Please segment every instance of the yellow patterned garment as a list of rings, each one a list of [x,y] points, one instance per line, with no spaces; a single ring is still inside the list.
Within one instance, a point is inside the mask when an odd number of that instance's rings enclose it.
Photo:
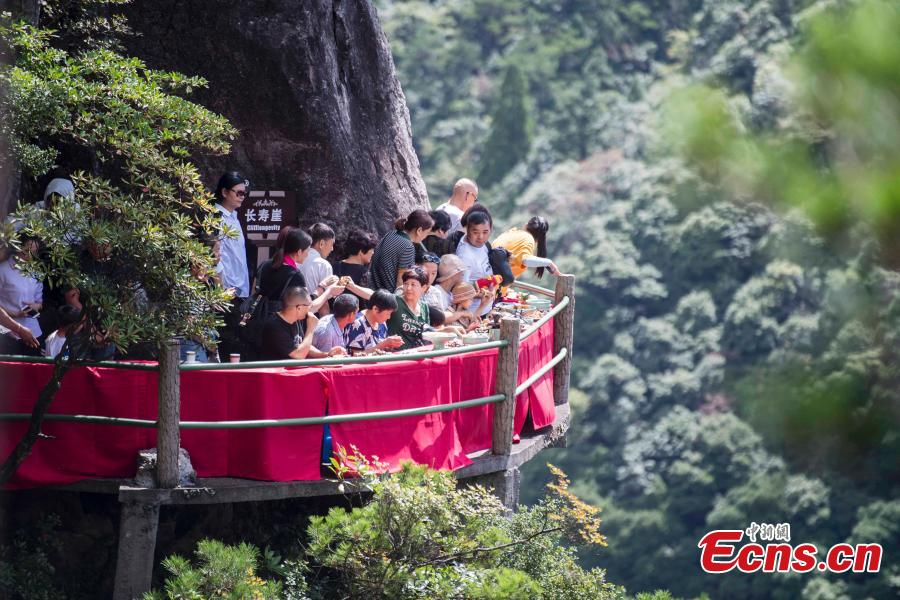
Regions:
[[[517,278],[526,271],[527,267],[523,264],[523,260],[527,257],[535,255],[537,243],[535,239],[529,232],[516,228],[512,228],[499,236],[492,244],[492,247],[502,247],[507,249],[510,253],[510,264],[513,275]]]

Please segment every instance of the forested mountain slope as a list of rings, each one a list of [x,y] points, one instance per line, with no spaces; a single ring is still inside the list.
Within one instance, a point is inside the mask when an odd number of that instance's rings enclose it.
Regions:
[[[667,588],[677,595],[752,598],[894,597],[898,591],[900,536],[900,429],[896,350],[900,334],[900,275],[881,266],[878,248],[864,228],[847,233],[841,246],[821,237],[800,213],[778,213],[750,198],[737,199],[708,184],[671,152],[677,145],[668,101],[676,90],[697,81],[725,88],[736,117],[748,130],[780,132],[799,126],[789,105],[782,62],[803,39],[804,23],[829,5],[853,3],[778,0],[584,1],[384,0],[378,3],[410,110],[414,140],[432,203],[442,202],[456,176],[475,176],[482,187],[480,199],[512,226],[540,213],[551,220],[550,251],[564,271],[576,273],[579,281],[573,400],[576,418],[569,447],[548,458],[568,471],[579,494],[604,507],[610,547],[583,559],[608,569],[609,577],[633,591]],[[882,543],[886,556],[881,575],[705,575],[699,568],[697,542],[708,530],[746,528],[752,522],[790,522],[792,540],[825,546],[845,540]],[[537,495],[541,481],[527,476],[524,493]]]

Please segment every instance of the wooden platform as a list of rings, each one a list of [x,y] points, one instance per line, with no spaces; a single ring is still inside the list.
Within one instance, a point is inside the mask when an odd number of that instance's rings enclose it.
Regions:
[[[276,500],[292,498],[337,495],[344,493],[339,487],[340,482],[332,478],[314,481],[272,482],[233,478],[199,478],[197,487],[179,487],[167,489],[135,487],[132,479],[105,479],[87,480],[70,485],[51,488],[61,491],[118,494],[120,501],[162,505],[194,505]],[[490,449],[468,454],[473,463],[455,472],[457,479],[467,479],[516,469],[533,459],[542,449],[549,447],[563,447],[570,422],[570,409],[567,403],[556,406],[556,419],[552,425],[523,437],[519,443],[513,444],[509,455],[493,455]]]

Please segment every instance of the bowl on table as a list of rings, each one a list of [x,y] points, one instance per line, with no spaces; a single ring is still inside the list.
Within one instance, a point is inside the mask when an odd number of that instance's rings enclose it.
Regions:
[[[478,344],[485,343],[489,341],[489,333],[474,332],[466,334],[463,338],[463,343],[466,345],[473,345]]]
[[[529,300],[528,305],[533,308],[542,311],[549,310],[551,306],[551,300],[547,299],[540,298],[534,298]]]
[[[456,337],[456,334],[450,332],[430,331],[426,331],[422,333],[422,337],[433,344],[435,350],[444,348],[445,344]]]

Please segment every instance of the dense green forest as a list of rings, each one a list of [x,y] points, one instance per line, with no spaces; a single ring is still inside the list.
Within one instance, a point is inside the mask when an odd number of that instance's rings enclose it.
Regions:
[[[709,175],[709,159],[728,150],[732,133],[786,141],[778,148],[802,148],[816,178],[837,179],[843,131],[803,113],[791,93],[789,60],[811,39],[808,25],[826,11],[851,9],[859,3],[792,0],[560,1],[512,0],[381,0],[378,4],[410,110],[414,139],[432,203],[443,201],[457,176],[477,177],[482,201],[511,226],[539,213],[551,219],[550,252],[564,271],[577,274],[578,298],[572,400],[575,417],[568,447],[546,457],[569,472],[578,495],[602,507],[609,546],[582,555],[584,565],[607,568],[609,578],[635,592],[665,587],[675,595],[750,598],[885,598],[898,596],[900,536],[900,396],[895,348],[900,337],[900,279],[889,251],[896,212],[874,212],[874,220],[822,212],[829,188],[796,181],[807,173],[796,162],[771,160],[782,171],[763,184],[736,189]],[[790,523],[794,543],[879,542],[886,555],[879,575],[705,575],[699,567],[697,541],[710,529],[743,529],[753,522]],[[895,160],[898,155],[897,4],[870,1],[870,17],[820,35],[820,51],[806,62],[836,71],[857,69],[866,81],[882,78],[889,102],[877,105],[860,95],[859,119],[870,113],[872,155]],[[710,136],[695,139],[689,110],[673,101],[684,87],[698,84],[716,87],[726,109]],[[533,498],[539,495],[544,469],[527,471],[522,493]],[[885,185],[884,204],[896,207],[897,170],[884,169]],[[772,208],[774,188],[787,188],[804,200]]]

